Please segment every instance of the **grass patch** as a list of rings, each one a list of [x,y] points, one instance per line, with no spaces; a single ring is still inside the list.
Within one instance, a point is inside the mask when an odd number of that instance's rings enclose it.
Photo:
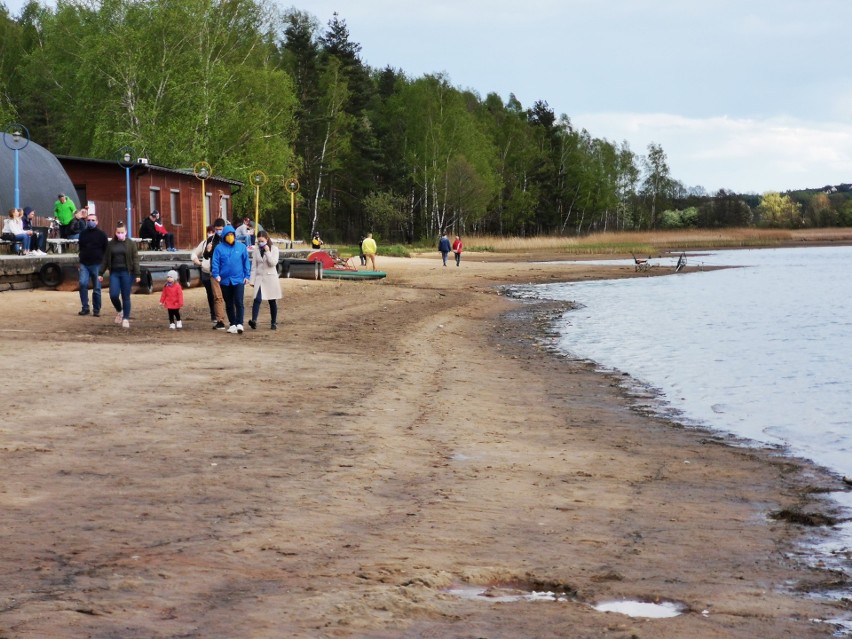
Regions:
[[[378,244],[378,256],[403,257],[411,257],[411,249],[401,244],[386,245]],[[351,257],[360,255],[360,245],[333,245],[326,248],[333,248],[339,256],[345,259]]]

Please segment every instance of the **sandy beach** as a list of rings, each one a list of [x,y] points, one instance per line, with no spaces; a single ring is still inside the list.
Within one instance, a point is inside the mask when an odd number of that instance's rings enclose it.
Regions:
[[[0,639],[87,638],[277,639],[281,637],[437,638],[602,637],[622,639],[831,637],[835,627],[826,621],[848,613],[849,601],[830,603],[807,595],[838,584],[843,575],[810,564],[799,543],[828,531],[772,518],[780,510],[832,516],[825,491],[842,489],[838,477],[772,451],[731,445],[724,435],[680,427],[634,409],[618,378],[553,353],[547,347],[547,319],[559,306],[508,299],[499,284],[649,276],[629,268],[527,261],[522,257],[466,254],[461,267],[442,267],[438,255],[409,258],[377,258],[388,279],[375,282],[282,280],[284,297],[277,333],[269,330],[268,308],[262,310],[258,330],[235,336],[211,329],[203,289],[188,289],[183,331],[170,331],[157,295],[134,295],[131,330],[116,327],[107,298],[102,318],[80,317],[78,293],[43,290],[0,293],[4,412],[0,438]],[[682,615],[648,620],[594,609],[594,605],[617,600],[678,604]],[[529,600],[532,592],[553,592],[558,600]]]

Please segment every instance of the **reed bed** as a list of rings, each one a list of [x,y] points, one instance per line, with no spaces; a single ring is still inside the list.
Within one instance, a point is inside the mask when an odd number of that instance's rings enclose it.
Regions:
[[[852,242],[852,228],[815,229],[801,230],[734,228],[717,230],[703,229],[660,231],[644,231],[597,233],[579,237],[546,236],[526,237],[470,236],[464,238],[466,250],[500,253],[531,253],[542,252],[576,254],[650,254],[688,250],[719,248],[766,247],[801,242]]]

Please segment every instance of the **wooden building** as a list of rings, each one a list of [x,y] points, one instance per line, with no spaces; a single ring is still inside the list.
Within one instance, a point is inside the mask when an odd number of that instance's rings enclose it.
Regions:
[[[173,169],[144,162],[134,162],[129,171],[131,215],[130,235],[137,238],[141,222],[155,209],[161,213],[161,221],[170,232],[174,233],[176,248],[191,249],[206,236],[205,226],[219,217],[232,220],[232,198],[243,186],[242,182],[213,175],[204,181],[208,218],[203,217],[202,182],[190,169]],[[127,170],[115,161],[100,160],[65,156],[56,156],[71,180],[81,204],[93,204],[99,220],[99,225],[110,236],[118,221],[127,222]]]

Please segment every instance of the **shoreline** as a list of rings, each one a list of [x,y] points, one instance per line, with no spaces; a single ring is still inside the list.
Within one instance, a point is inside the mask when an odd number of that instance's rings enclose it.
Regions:
[[[8,293],[10,321],[0,334],[6,353],[20,345],[22,324],[29,331],[28,355],[50,365],[50,406],[32,399],[31,380],[10,356],[1,365],[9,383],[8,423],[0,428],[0,501],[7,515],[0,561],[0,630],[12,636],[253,637],[399,637],[635,636],[720,638],[768,636],[829,637],[834,628],[824,621],[841,615],[844,607],[804,596],[836,583],[839,575],[807,564],[800,543],[822,532],[765,517],[784,508],[824,509],[822,493],[836,479],[800,460],[781,458],[771,450],[735,448],[706,433],[634,411],[615,378],[547,350],[543,306],[506,300],[495,285],[634,274],[631,269],[463,260],[463,268],[442,270],[438,258],[380,258],[389,279],[374,283],[283,281],[285,296],[278,332],[258,331],[230,337],[209,330],[202,290],[187,290],[186,332],[166,331],[154,296],[135,296],[131,331],[76,316],[77,294],[42,291]],[[685,613],[671,619],[649,620],[592,610],[595,603],[619,599],[681,602]],[[490,587],[494,592],[548,590],[563,592],[570,601],[498,603],[449,595],[453,586]],[[86,411],[79,397],[91,380],[96,385],[99,411]]]

